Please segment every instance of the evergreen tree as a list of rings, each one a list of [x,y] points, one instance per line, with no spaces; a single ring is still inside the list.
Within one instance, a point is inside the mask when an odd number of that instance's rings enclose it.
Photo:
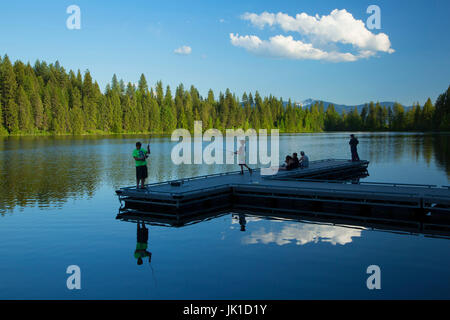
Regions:
[[[437,130],[450,131],[450,85],[446,91],[438,97],[435,104],[435,112],[433,118],[434,129]]]
[[[3,122],[5,126],[9,133],[14,133],[18,132],[19,128],[18,110],[15,101],[16,90],[17,86],[15,73],[14,72],[13,67],[7,55],[6,54],[1,64],[0,73],[0,89],[2,101],[1,102],[3,117],[4,117]]]
[[[148,86],[147,81],[144,75],[145,74],[141,74],[140,79],[138,83],[138,90],[143,94],[148,92]]]
[[[31,104],[22,86],[19,86],[17,93],[16,102],[18,110],[19,129],[23,133],[31,133],[33,130],[33,119],[32,115]]]
[[[428,131],[433,129],[433,115],[435,111],[432,103],[430,98],[428,98],[422,109],[422,117],[423,125],[421,126],[424,130]]]
[[[137,87],[130,83],[126,84],[114,74],[103,94],[87,69],[83,77],[80,70],[67,72],[58,62],[51,64],[37,60],[33,67],[20,61],[11,62],[6,54],[0,61],[0,134],[32,134],[36,132],[52,132],[58,134],[71,134],[106,132],[140,132],[169,133],[178,126],[192,131],[195,120],[202,120],[204,130],[214,127],[218,129],[237,128],[271,129],[278,128],[283,132],[313,132],[327,130],[420,130],[424,131],[439,130],[450,130],[449,88],[436,100],[435,107],[429,98],[422,108],[418,103],[407,109],[396,102],[392,109],[373,102],[363,107],[360,114],[355,107],[350,112],[339,114],[331,103],[326,109],[323,102],[316,102],[307,108],[300,107],[291,101],[286,102],[271,95],[263,97],[256,90],[255,94],[244,92],[240,100],[228,89],[216,97],[210,88],[206,98],[202,97],[197,89],[193,85],[186,91],[182,83],[178,86],[173,98],[169,85],[164,93],[162,82],[158,80],[154,90],[149,88],[145,76],[141,74]]]
[[[163,132],[170,133],[176,128],[177,122],[176,124],[175,112],[172,98],[171,91],[169,86],[167,86],[166,91],[166,93],[164,99],[162,103],[161,114],[161,120],[162,128]]]

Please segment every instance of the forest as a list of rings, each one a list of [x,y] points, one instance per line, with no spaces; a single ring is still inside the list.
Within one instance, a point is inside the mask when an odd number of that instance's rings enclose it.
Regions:
[[[67,72],[57,61],[53,64],[37,61],[33,65],[16,60],[13,64],[7,55],[0,57],[0,135],[82,134],[135,133],[170,133],[177,128],[193,129],[194,120],[203,120],[203,129],[216,128],[221,130],[235,128],[273,129],[278,128],[282,132],[363,131],[450,131],[450,87],[433,103],[429,97],[423,106],[416,102],[411,108],[406,108],[397,102],[390,108],[373,102],[366,104],[360,113],[355,107],[353,111],[339,114],[331,104],[325,111],[323,103],[319,102],[305,108],[300,107],[291,101],[286,102],[271,95],[263,97],[258,93],[245,93],[239,98],[228,89],[216,96],[210,88],[206,97],[202,97],[194,85],[187,89],[180,83],[172,94],[170,86],[164,87],[161,81],[156,82],[155,88],[150,88],[143,73],[137,85],[119,80],[115,74],[103,92],[88,70],[82,74],[80,70]]]

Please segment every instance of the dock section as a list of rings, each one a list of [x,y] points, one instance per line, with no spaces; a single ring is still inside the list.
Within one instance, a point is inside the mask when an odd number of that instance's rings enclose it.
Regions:
[[[426,220],[428,224],[437,226],[450,222],[450,188],[431,185],[369,183],[355,181],[351,183],[334,180],[317,180],[321,179],[335,179],[340,176],[364,172],[370,162],[329,159],[310,162],[309,168],[283,171],[271,176],[263,176],[258,169],[251,176],[247,171],[243,176],[237,172],[232,172],[150,184],[144,189],[139,190],[134,187],[122,188],[116,191],[125,208],[142,210],[163,216],[178,215],[186,216],[200,214],[209,210],[213,211],[239,209],[266,210],[280,210],[293,213],[301,211],[314,212],[331,212],[335,214],[388,219],[398,218],[403,219]]]

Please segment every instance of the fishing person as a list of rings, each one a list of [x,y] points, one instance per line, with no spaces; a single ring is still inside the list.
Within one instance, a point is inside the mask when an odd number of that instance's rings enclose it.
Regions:
[[[240,174],[243,175],[244,174],[243,167],[244,169],[244,165],[249,171],[251,175],[252,174],[252,170],[246,163],[246,157],[245,144],[245,140],[240,140],[241,145],[238,151],[234,152],[234,154],[238,154],[239,165],[241,169],[241,170]]]
[[[145,189],[145,180],[148,176],[147,159],[150,153],[150,148],[148,144],[147,146],[147,150],[145,150],[140,146],[142,146],[141,142],[137,142],[136,144],[136,148],[133,152],[133,157],[135,161],[136,171],[136,180],[137,182],[136,189],[139,189],[139,185],[141,185],[141,189]]]
[[[142,222],[142,226],[141,227],[139,221],[137,224],[137,241],[136,248],[134,254],[134,256],[137,260],[137,264],[142,266],[143,262],[143,258],[148,257],[149,261],[150,264],[151,262],[152,253],[148,251],[147,252],[148,244],[148,230],[146,227],[144,222]]]
[[[357,146],[359,143],[358,139],[353,135],[355,134],[351,134],[350,137],[351,138],[349,142],[350,147],[351,151],[352,161],[360,161],[360,159],[357,150]]]

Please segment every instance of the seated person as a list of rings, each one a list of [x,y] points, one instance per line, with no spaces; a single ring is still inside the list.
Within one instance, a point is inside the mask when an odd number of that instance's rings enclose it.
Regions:
[[[297,153],[293,153],[293,166],[292,168],[294,169],[299,168],[300,165],[298,155],[297,157]]]
[[[309,166],[309,157],[306,155],[305,155],[304,151],[300,151],[301,157],[299,161],[300,163],[300,168],[308,168]]]
[[[287,154],[285,161],[280,167],[279,169],[282,170],[291,170],[294,162],[293,161],[292,157],[288,155]]]

